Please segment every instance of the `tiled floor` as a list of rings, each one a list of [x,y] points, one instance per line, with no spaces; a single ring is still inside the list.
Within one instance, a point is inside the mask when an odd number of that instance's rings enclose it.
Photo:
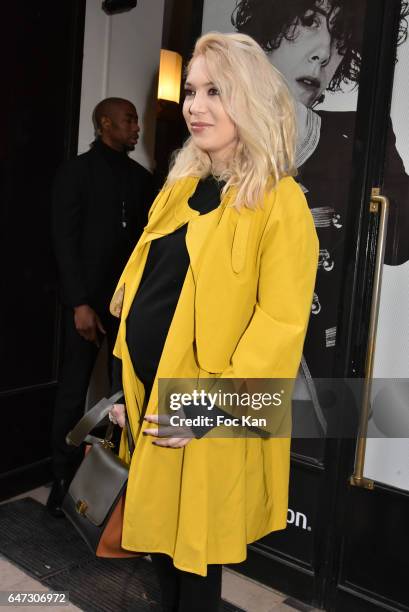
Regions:
[[[225,600],[240,607],[247,612],[298,612],[299,608],[292,607],[284,603],[286,596],[257,582],[247,578],[227,568],[223,568],[222,596]],[[48,593],[48,589],[39,582],[30,577],[3,557],[0,556],[0,590],[27,591],[44,591]],[[18,497],[30,496],[42,503],[46,501],[48,494],[48,490],[45,486]],[[12,607],[13,612],[27,612],[30,606]],[[63,607],[64,612],[79,610],[76,606],[70,604]],[[36,612],[49,611],[54,608],[38,606],[35,607]],[[301,608],[313,612],[312,608]]]

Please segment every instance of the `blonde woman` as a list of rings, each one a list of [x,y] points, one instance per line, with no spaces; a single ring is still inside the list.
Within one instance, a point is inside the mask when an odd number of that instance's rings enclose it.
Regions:
[[[158,378],[294,378],[298,370],[311,304],[319,249],[313,221],[302,192],[294,180],[295,119],[292,98],[280,73],[272,67],[259,45],[247,35],[211,33],[198,39],[187,72],[183,113],[191,136],[176,156],[165,185],[151,208],[149,221],[121,277],[110,310],[122,319],[114,354],[121,362],[126,409],[136,446],[130,467],[122,540],[123,548],[150,553],[160,582],[164,610],[218,611],[221,594],[221,568],[223,563],[239,563],[245,559],[247,544],[286,526],[290,447],[289,437],[213,437],[164,435],[158,425]],[[110,415],[123,426],[125,407],[116,404]]]

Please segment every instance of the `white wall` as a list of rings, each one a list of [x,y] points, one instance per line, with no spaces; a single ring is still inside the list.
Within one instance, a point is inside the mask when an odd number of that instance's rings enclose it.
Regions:
[[[86,152],[94,138],[94,132],[91,119],[93,109],[100,100],[109,96],[123,97],[133,102],[137,108],[142,129],[139,142],[131,156],[149,169],[153,169],[156,110],[156,92],[163,22],[164,0],[138,0],[136,9],[117,15],[107,16],[101,8],[102,0],[87,0],[86,11],[84,50],[81,100],[78,153]]]

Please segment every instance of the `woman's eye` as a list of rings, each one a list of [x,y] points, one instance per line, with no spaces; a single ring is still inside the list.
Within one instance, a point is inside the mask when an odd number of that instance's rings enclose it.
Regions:
[[[305,27],[319,27],[320,23],[320,21],[318,15],[313,11],[308,11],[308,12],[304,14],[304,16],[300,18],[301,25]]]
[[[193,90],[189,89],[185,89],[184,92],[185,97],[193,96],[194,94]]]
[[[219,91],[217,88],[210,88],[208,92],[208,94],[213,96],[215,95],[219,95],[220,92]]]

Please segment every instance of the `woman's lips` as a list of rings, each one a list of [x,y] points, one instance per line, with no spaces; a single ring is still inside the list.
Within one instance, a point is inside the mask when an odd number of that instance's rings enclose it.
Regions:
[[[190,127],[192,131],[197,132],[203,131],[205,128],[210,127],[211,127],[211,124],[209,124],[201,122],[190,123]]]

